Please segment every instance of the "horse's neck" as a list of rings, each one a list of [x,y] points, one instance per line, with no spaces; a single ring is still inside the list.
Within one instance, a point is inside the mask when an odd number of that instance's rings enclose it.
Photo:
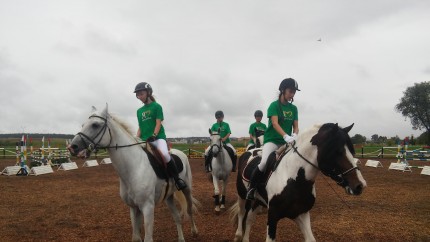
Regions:
[[[305,169],[305,175],[307,180],[315,180],[319,170],[314,167],[318,167],[317,160],[317,151],[315,147],[306,143],[302,142],[296,144],[297,152],[290,150],[289,153],[282,159],[285,159],[283,163],[286,165],[287,172],[290,177],[295,177],[298,173],[300,169]]]
[[[117,146],[133,145],[128,147],[112,148],[108,149],[108,152],[116,170],[121,179],[133,179],[132,177],[135,175],[139,176],[143,176],[147,173],[151,173],[152,169],[142,169],[143,171],[139,170],[144,166],[150,166],[148,156],[143,150],[140,144],[135,145],[138,141],[135,140],[130,134],[117,124],[110,125],[112,138],[110,146]],[[141,174],[138,172],[145,172],[145,174]]]

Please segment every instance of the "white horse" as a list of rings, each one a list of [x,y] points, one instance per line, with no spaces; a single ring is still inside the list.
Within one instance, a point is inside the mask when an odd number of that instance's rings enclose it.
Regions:
[[[296,142],[287,149],[280,161],[276,159],[278,155],[275,151],[269,158],[265,175],[266,184],[262,183],[257,187],[256,200],[252,201],[245,201],[250,172],[257,166],[261,159],[255,149],[244,153],[239,160],[237,181],[238,201],[230,208],[234,219],[238,226],[235,235],[235,241],[243,241],[248,242],[251,226],[262,206],[268,207],[266,242],[275,241],[278,220],[286,217],[294,220],[299,227],[304,236],[305,241],[315,241],[311,228],[309,212],[314,204],[316,196],[314,184],[319,171],[333,179],[339,185],[345,188],[347,193],[353,195],[360,195],[366,186],[366,182],[354,161],[354,148],[348,134],[353,125],[343,129],[336,124],[316,125],[302,133],[298,135]]]
[[[211,164],[212,169],[210,175],[212,176],[212,180],[214,188],[215,212],[218,213],[225,208],[226,189],[231,171],[232,171],[232,161],[228,152],[222,143],[221,139],[220,132],[213,131],[209,128],[210,138],[211,142],[208,148],[210,154],[212,155]],[[220,180],[222,184],[222,189],[220,194]]]
[[[181,192],[176,189],[173,179],[166,176],[163,178],[159,178],[150,162],[154,157],[149,152],[145,151],[141,140],[134,137],[127,126],[117,118],[108,113],[107,105],[103,111],[99,112],[93,107],[93,112],[83,126],[81,130],[74,138],[68,148],[72,155],[77,155],[81,157],[88,157],[92,151],[103,148],[107,149],[113,165],[120,179],[120,195],[122,199],[130,208],[130,214],[132,226],[132,241],[141,241],[142,214],[144,222],[145,242],[153,242],[154,207],[164,200],[173,215],[178,234],[178,241],[185,241],[182,228],[182,219],[175,205],[175,198],[181,206],[181,214],[188,216],[191,220],[191,231],[194,236],[198,234],[193,215],[196,210],[197,201],[192,197],[192,176],[190,167],[187,156],[183,152],[173,149],[171,151],[172,156],[177,156],[182,163],[183,169],[179,175],[189,185]],[[160,171],[165,174],[165,169]]]

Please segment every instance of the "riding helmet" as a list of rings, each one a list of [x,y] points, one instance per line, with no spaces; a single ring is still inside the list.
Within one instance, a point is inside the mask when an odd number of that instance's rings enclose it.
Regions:
[[[263,112],[260,110],[256,110],[254,114],[254,117],[263,117]]]
[[[141,82],[137,84],[135,88],[134,93],[139,92],[137,91],[147,90],[149,96],[152,95],[153,90],[150,84],[145,82]]]
[[[298,84],[294,79],[290,78],[286,78],[281,82],[279,87],[279,91],[283,92],[284,90],[289,88],[295,90],[300,91],[300,89],[298,89]]]
[[[217,112],[216,110],[215,117],[216,118],[224,118],[224,116],[223,111],[219,110]]]

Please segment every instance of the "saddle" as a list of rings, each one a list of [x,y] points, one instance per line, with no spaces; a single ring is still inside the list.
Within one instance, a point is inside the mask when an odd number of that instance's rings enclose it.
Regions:
[[[233,161],[235,157],[233,149],[228,146],[224,144],[223,146],[226,150],[229,155],[229,156],[231,159]],[[214,156],[213,155],[212,149],[210,149],[208,153],[207,158],[208,163],[207,163],[210,169],[211,171],[212,169],[212,163],[209,161],[213,161],[212,160]]]
[[[282,159],[292,148],[286,144],[283,145],[277,150],[271,153],[268,158],[266,165],[266,170],[263,175],[258,185],[257,186],[257,190],[261,196],[267,200],[267,192],[265,187],[271,175],[277,168],[279,164]],[[249,159],[242,173],[242,180],[249,182],[254,169],[258,169],[257,167],[261,161],[261,152],[260,154],[261,149],[255,149]]]
[[[166,166],[161,155],[155,147],[148,146],[146,147],[142,147],[142,148],[147,155],[150,163],[154,171],[158,178],[163,179],[167,181],[172,176],[170,176]],[[170,154],[172,158],[173,162],[175,162],[177,168],[179,173],[184,169],[183,163],[182,163],[180,158],[176,155],[174,154]]]

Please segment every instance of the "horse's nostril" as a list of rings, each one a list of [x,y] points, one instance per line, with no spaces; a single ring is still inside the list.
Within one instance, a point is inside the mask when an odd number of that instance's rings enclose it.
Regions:
[[[355,190],[357,195],[361,194],[363,190],[363,184],[362,186],[361,184],[357,186]]]

